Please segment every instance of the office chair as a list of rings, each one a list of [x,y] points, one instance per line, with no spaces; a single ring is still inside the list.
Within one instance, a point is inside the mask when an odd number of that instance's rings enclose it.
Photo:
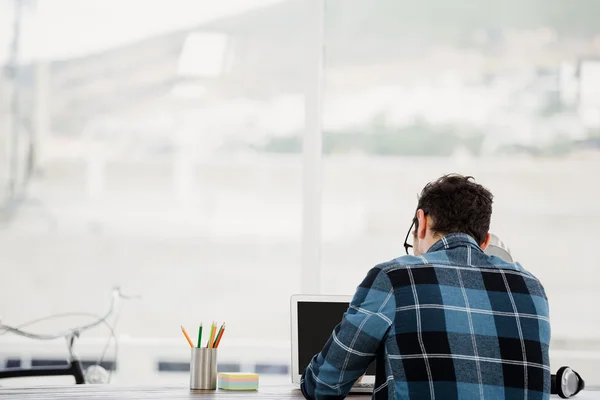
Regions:
[[[578,373],[567,366],[563,366],[558,370],[556,374],[551,375],[551,394],[556,394],[563,398],[569,398],[575,395],[585,388],[585,382]],[[491,234],[490,242],[485,251],[486,254],[500,257],[501,258],[508,262],[513,262],[512,256],[508,247],[497,235]]]

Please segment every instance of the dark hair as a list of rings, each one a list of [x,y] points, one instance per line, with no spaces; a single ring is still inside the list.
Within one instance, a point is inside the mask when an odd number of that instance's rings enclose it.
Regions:
[[[473,176],[464,176],[457,174],[449,174],[427,184],[419,195],[418,208],[422,210],[433,219],[431,229],[438,234],[463,233],[472,236],[479,245],[484,241],[489,230],[492,211],[493,196],[489,190],[474,181]]]

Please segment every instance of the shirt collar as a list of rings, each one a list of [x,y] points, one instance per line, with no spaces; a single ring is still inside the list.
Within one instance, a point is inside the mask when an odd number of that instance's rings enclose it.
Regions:
[[[427,252],[428,253],[458,247],[463,247],[468,246],[478,248],[480,248],[474,239],[469,235],[462,233],[453,233],[447,235],[443,237],[432,245]]]

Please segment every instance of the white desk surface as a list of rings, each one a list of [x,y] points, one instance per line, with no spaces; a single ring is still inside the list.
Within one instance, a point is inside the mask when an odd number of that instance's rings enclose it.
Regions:
[[[189,399],[210,399],[214,398],[221,399],[235,398],[242,399],[273,399],[281,400],[304,399],[300,391],[290,386],[263,386],[257,391],[250,392],[214,391],[190,391],[187,387],[141,386],[93,385],[71,385],[65,386],[15,387],[0,388],[0,398],[30,400],[76,399],[80,398],[93,399],[121,399],[125,400],[132,399],[176,399],[180,400]],[[585,390],[573,398],[583,400],[600,400],[600,391]],[[362,400],[370,399],[371,395],[349,395],[348,400]],[[552,398],[559,398],[557,395]]]

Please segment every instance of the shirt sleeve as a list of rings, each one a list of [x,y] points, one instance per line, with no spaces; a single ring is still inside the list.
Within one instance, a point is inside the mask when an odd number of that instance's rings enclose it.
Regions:
[[[383,342],[388,334],[393,323],[396,305],[393,288],[388,276],[384,271],[377,267],[371,270],[357,289],[348,309],[319,354],[315,355],[301,378],[301,390],[306,399],[313,400],[324,400],[343,399],[349,392],[353,385],[359,377],[363,376],[367,368],[374,359]]]

